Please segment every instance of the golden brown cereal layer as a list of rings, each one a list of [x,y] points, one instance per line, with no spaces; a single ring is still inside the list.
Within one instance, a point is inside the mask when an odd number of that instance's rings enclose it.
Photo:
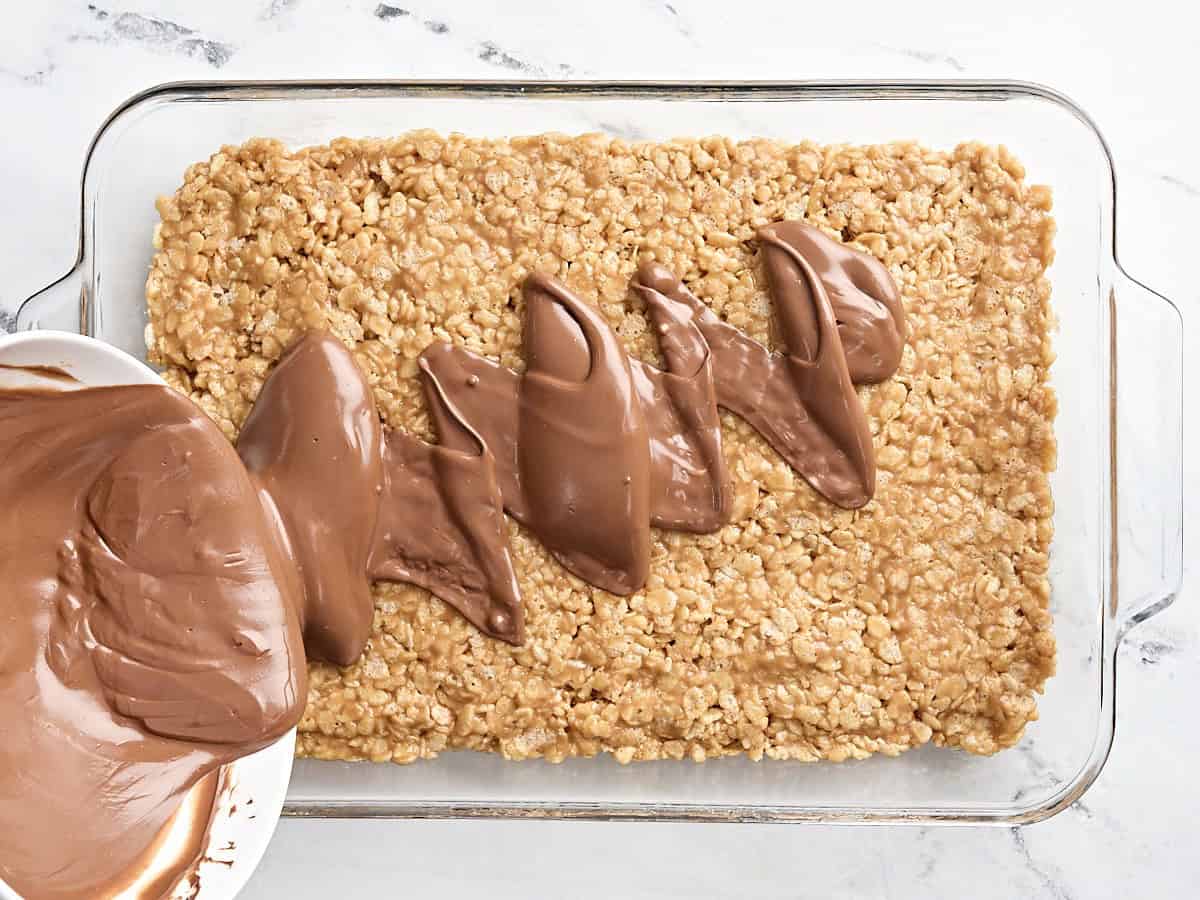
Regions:
[[[513,550],[528,613],[527,643],[519,649],[485,638],[447,607],[416,587],[377,584],[374,634],[361,662],[345,670],[315,664],[297,752],[307,757],[409,761],[457,748],[498,751],[513,759],[613,753],[618,760],[748,755],[809,760],[891,755],[928,741],[986,754],[1014,744],[1037,713],[1034,697],[1054,669],[1047,564],[1052,507],[1047,474],[1055,461],[1048,266],[1053,256],[1049,190],[1024,184],[1022,166],[1003,149],[968,143],[946,153],[911,144],[824,146],[713,138],[637,144],[594,134],[487,140],[416,132],[391,140],[348,140],[292,152],[271,139],[228,148],[189,169],[176,195],[163,198],[147,292],[151,357],[234,438],[273,361],[303,328],[328,328],[355,350],[388,425],[432,438],[416,377],[418,353],[432,341],[453,341],[521,369],[521,282],[531,271],[549,272],[598,305],[635,354],[655,360],[654,339],[628,283],[640,258],[656,258],[682,275],[693,292],[739,328],[769,342],[767,300],[753,237],[755,228],[780,218],[804,218],[885,261],[902,290],[912,331],[896,378],[861,391],[875,438],[879,472],[875,501],[854,512],[823,502],[745,423],[725,414],[725,449],[736,490],[733,523],[710,536],[655,532],[650,584],[631,598],[612,596],[569,575],[520,527],[511,525]]]

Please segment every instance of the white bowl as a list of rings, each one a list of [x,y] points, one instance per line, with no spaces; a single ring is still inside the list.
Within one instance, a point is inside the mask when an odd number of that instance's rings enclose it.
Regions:
[[[225,767],[207,844],[197,871],[180,885],[174,896],[213,900],[229,900],[243,888],[260,861],[278,822],[290,778],[294,753],[295,729],[270,746]],[[33,372],[0,368],[0,388],[53,384],[64,389],[129,384],[163,384],[162,379],[144,363],[101,341],[76,334],[51,331],[36,331],[0,336],[0,366],[48,366],[62,369],[77,381],[49,380]],[[0,881],[0,900],[21,900],[15,892]],[[193,887],[198,874],[198,891]]]

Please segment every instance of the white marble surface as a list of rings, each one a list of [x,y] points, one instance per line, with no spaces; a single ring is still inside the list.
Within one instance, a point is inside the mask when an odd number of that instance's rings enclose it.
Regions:
[[[7,1],[0,5],[0,199],[0,316],[68,267],[76,242],[79,169],[87,143],[102,118],[127,95],[159,82],[190,78],[377,77],[721,78],[1004,77],[1040,81],[1068,93],[1093,115],[1112,144],[1120,185],[1117,241],[1128,270],[1178,302],[1189,324],[1187,358],[1200,361],[1200,290],[1194,277],[1194,227],[1200,211],[1195,72],[1197,14],[1169,0],[1145,0],[1109,15],[1101,5],[1014,0],[1004,4],[880,2],[826,5],[738,3],[735,17],[727,4],[620,0],[579,5],[506,2],[497,13],[490,2],[265,0],[194,3],[183,0],[100,0],[96,3]],[[284,821],[248,897],[407,896],[739,897],[879,897],[940,896],[1071,898],[1196,896],[1200,867],[1194,828],[1200,785],[1194,766],[1200,742],[1195,691],[1200,681],[1196,568],[1189,567],[1178,604],[1131,634],[1119,656],[1117,743],[1106,769],[1083,802],[1047,822],[1027,829],[618,825],[578,823]],[[1186,460],[1187,496],[1200,497],[1197,466]],[[1197,438],[1194,420],[1184,427],[1189,447]]]

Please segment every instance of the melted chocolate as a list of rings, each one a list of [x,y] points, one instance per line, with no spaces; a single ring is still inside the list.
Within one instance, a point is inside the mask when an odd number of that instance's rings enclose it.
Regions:
[[[892,376],[899,365],[906,335],[903,305],[897,286],[884,265],[874,257],[833,240],[814,227],[795,220],[775,223],[759,230],[759,239],[795,258],[803,258],[824,287],[832,306],[851,379],[855,384],[878,383]],[[772,262],[768,256],[768,273]]]
[[[144,856],[193,784],[217,766],[267,745],[294,725],[304,707],[306,675],[299,628],[284,586],[288,567],[248,477],[219,431],[190,402],[163,387],[129,386],[64,392],[0,391],[0,608],[0,721],[0,877],[27,896],[53,898],[98,897],[144,866]]]
[[[773,352],[721,320],[685,288],[682,281],[654,262],[641,266],[635,285],[646,297],[657,295],[688,306],[708,346],[716,387],[716,402],[749,422],[812,487],[835,504],[848,508],[860,507],[870,499],[874,489],[874,456],[867,421],[850,376],[833,309],[821,282],[803,257],[768,234],[762,234],[764,262],[786,353]]]
[[[196,406],[163,386],[128,386],[63,392],[31,389],[0,392],[0,498],[0,611],[0,717],[7,723],[0,747],[0,876],[24,895],[55,898],[93,897],[121,887],[146,868],[188,790],[219,766],[268,745],[298,722],[306,694],[305,654],[347,665],[359,656],[368,638],[373,612],[369,578],[385,578],[422,584],[455,606],[488,633],[516,643],[523,639],[523,621],[491,455],[427,376],[430,406],[443,443],[435,446],[383,429],[366,381],[345,348],[327,335],[310,333],[294,344],[268,379],[234,450]],[[180,872],[169,867],[160,878],[173,882]]]
[[[385,443],[387,486],[382,496],[368,574],[375,579],[409,582],[420,585],[454,607],[485,634],[516,644],[524,640],[524,619],[514,567],[508,549],[508,526],[505,522],[492,453],[447,400],[437,379],[422,365],[426,397],[441,444],[434,447],[401,432],[390,432]]]
[[[300,605],[306,647],[312,656],[347,666],[359,656],[369,636],[374,609],[369,587],[372,579],[409,582],[426,588],[450,604],[486,633],[514,643],[523,640],[523,619],[491,453],[444,398],[435,377],[425,372],[426,397],[441,443],[434,446],[399,432],[385,433],[366,380],[345,347],[327,334],[309,333],[288,349],[265,384],[239,436],[237,451],[259,487],[266,507],[278,514],[287,552],[301,576],[303,599]]]
[[[305,654],[348,665],[364,650],[372,623],[371,579],[405,581],[428,588],[488,634],[518,644],[525,628],[503,510],[528,527],[569,571],[606,590],[627,595],[645,585],[652,526],[709,533],[728,520],[730,486],[721,446],[719,405],[749,421],[822,495],[847,508],[868,502],[874,487],[873,447],[853,383],[886,378],[899,362],[905,333],[899,295],[882,265],[800,223],[779,223],[758,234],[784,351],[774,353],[719,319],[664,267],[647,262],[632,285],[646,302],[667,369],[630,359],[600,313],[551,279],[537,274],[525,283],[527,368],[522,375],[448,344],[430,346],[420,359],[424,389],[440,444],[383,429],[368,383],[345,347],[327,334],[306,334],[288,350],[264,385],[234,451],[196,407],[164,387],[133,386],[72,391],[0,390],[0,672],[0,876],[24,893],[63,900],[114,891],[142,868],[189,790],[220,765],[267,745],[299,721],[306,692]]]
[[[762,255],[784,352],[773,352],[723,321],[685,288],[683,282],[663,266],[648,262],[640,268],[632,288],[645,299],[667,370],[628,358],[604,320],[591,307],[549,278],[534,275],[525,285],[527,370],[522,376],[457,346],[433,345],[422,356],[428,372],[435,373],[453,403],[495,455],[497,481],[505,509],[543,541],[564,566],[595,585],[623,595],[638,590],[646,581],[649,526],[710,533],[728,519],[729,479],[722,455],[718,405],[744,418],[823,496],[846,509],[863,506],[874,493],[874,454],[866,418],[853,384],[889,376],[898,364],[904,341],[903,309],[895,286],[883,265],[800,222],[784,222],[761,229]]]
[[[365,380],[345,348],[326,335],[307,335],[289,348],[265,383],[241,431],[236,449],[263,497],[265,507],[279,516],[285,551],[298,575],[302,599],[297,605],[308,653],[347,666],[364,647],[372,624],[373,606],[365,573],[384,474],[382,459],[383,429]]]
[[[634,390],[628,357],[601,315],[550,278],[534,275],[525,283],[527,367],[518,392],[517,463],[525,510],[525,523],[564,566],[592,584],[621,595],[634,592],[645,583],[649,566],[649,445],[642,407]]]

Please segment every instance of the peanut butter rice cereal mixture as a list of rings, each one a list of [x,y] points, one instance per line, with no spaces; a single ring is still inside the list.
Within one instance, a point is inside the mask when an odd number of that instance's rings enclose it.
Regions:
[[[523,529],[511,522],[513,554],[527,610],[527,643],[517,648],[483,636],[450,608],[415,586],[377,584],[374,634],[360,662],[343,670],[315,663],[297,751],[304,757],[407,762],[457,748],[496,751],[514,759],[612,753],[619,761],[748,755],[803,760],[892,755],[929,741],[987,755],[1014,744],[1037,714],[1035,697],[1056,666],[1047,577],[1056,401],[1047,385],[1052,319],[1045,269],[1053,257],[1049,190],[1024,184],[1022,166],[1003,149],[968,143],[944,153],[912,144],[826,146],[712,138],[641,144],[597,135],[485,140],[418,132],[390,140],[342,140],[293,152],[274,140],[253,140],[190,167],[177,194],[162,199],[147,293],[151,358],[234,439],[274,360],[304,328],[327,328],[354,350],[387,424],[433,439],[417,380],[417,355],[433,341],[453,341],[521,370],[522,280],[532,271],[550,272],[600,308],[635,356],[658,359],[643,307],[627,288],[639,260],[653,257],[671,268],[720,315],[761,341],[770,341],[770,312],[753,236],[757,227],[784,218],[803,218],[884,261],[902,290],[911,333],[896,377],[860,390],[874,436],[879,470],[875,499],[857,512],[839,509],[818,496],[744,422],[724,414],[724,445],[736,496],[732,523],[710,536],[655,532],[649,585],[630,598],[613,596],[570,575]]]

